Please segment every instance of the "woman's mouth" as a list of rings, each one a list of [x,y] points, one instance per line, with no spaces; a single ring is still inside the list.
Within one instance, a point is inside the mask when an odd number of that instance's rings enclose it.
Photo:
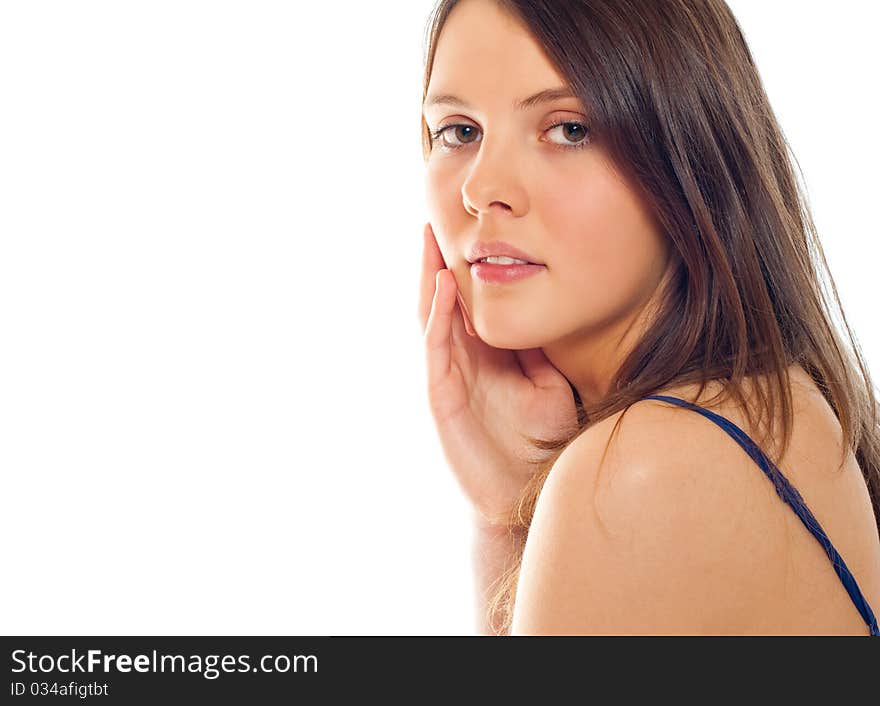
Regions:
[[[546,266],[526,262],[518,259],[501,256],[495,256],[482,259],[471,264],[470,269],[472,277],[477,279],[486,284],[505,284],[521,280],[546,270]]]

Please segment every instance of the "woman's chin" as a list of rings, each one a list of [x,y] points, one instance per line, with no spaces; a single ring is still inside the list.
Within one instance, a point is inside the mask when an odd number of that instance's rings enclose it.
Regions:
[[[478,322],[474,328],[478,338],[491,347],[508,350],[524,350],[541,347],[543,338],[522,330],[521,325],[514,324],[509,326],[487,325],[483,322]]]

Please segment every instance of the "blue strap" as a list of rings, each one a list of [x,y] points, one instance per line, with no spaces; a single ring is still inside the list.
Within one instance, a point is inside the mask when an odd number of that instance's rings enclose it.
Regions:
[[[834,547],[818,521],[807,507],[801,495],[790,483],[782,473],[743,430],[726,418],[702,407],[676,397],[661,395],[652,395],[641,398],[666,401],[698,412],[718,425],[736,441],[760,467],[773,484],[777,493],[795,512],[806,527],[823,547],[840,579],[856,607],[869,627],[871,636],[880,636],[880,630],[873,612],[861,592],[855,580],[843,559]]]

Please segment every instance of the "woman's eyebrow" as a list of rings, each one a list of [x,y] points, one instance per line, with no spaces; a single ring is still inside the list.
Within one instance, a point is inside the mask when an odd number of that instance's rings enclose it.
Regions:
[[[568,87],[559,87],[546,89],[524,99],[515,101],[512,106],[514,110],[524,110],[539,104],[565,98],[578,98]],[[472,109],[471,105],[462,99],[454,95],[446,93],[427,96],[423,104],[423,110],[441,104]]]

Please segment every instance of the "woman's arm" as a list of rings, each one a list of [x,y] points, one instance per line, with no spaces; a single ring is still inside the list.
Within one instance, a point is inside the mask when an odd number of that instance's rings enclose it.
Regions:
[[[489,602],[497,590],[498,581],[504,572],[514,561],[517,544],[513,541],[523,536],[523,530],[516,530],[512,539],[508,527],[489,525],[480,516],[474,519],[472,554],[476,598],[475,602],[477,631],[478,635],[497,635],[503,616],[496,612],[491,617],[487,615]],[[507,631],[500,634],[508,635]]]

